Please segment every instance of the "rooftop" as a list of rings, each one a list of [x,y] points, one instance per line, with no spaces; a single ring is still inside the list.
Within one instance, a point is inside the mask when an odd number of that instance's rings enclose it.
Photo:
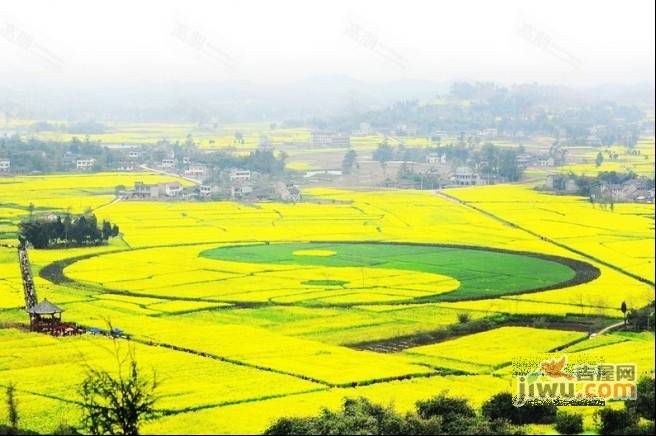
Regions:
[[[46,298],[44,300],[37,304],[31,307],[26,309],[27,312],[31,314],[40,314],[38,315],[46,314],[50,314],[59,313],[63,312],[63,309],[50,302]]]

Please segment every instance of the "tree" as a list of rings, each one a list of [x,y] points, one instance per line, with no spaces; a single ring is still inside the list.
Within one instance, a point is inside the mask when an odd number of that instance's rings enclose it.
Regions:
[[[8,420],[9,424],[9,434],[13,434],[18,431],[19,417],[17,406],[17,401],[15,397],[15,386],[13,383],[9,383],[6,388],[6,399]]]
[[[344,174],[350,174],[352,171],[355,164],[356,166],[357,154],[355,150],[351,149],[344,155],[342,163],[342,169]]]
[[[125,357],[121,357],[114,341],[117,366],[116,375],[105,370],[88,367],[86,376],[79,389],[81,398],[82,415],[81,422],[84,429],[93,435],[115,434],[138,435],[140,425],[143,421],[154,417],[157,398],[155,392],[158,386],[155,374],[150,378],[144,377],[132,351]]]
[[[600,167],[604,160],[604,158],[601,152],[598,152],[598,153],[595,160],[596,167]]]
[[[651,421],[654,421],[655,415],[655,392],[654,377],[644,376],[639,379],[636,388],[636,392],[637,396],[635,400],[629,400],[625,401],[625,407],[630,413]]]
[[[626,410],[616,410],[607,407],[599,410],[595,413],[594,417],[599,433],[604,435],[621,434],[632,434],[630,433],[623,433],[629,428],[635,426],[638,422],[638,417]]]
[[[557,407],[553,404],[541,403],[532,404],[528,403],[520,407],[516,407],[513,401],[512,394],[508,392],[503,392],[493,396],[482,405],[482,414],[489,420],[505,419],[514,424],[520,424],[537,423],[541,424],[548,423],[552,423],[555,419],[557,411]]]
[[[392,160],[394,155],[393,148],[386,142],[382,142],[373,153],[373,159],[379,162],[384,172],[387,162]]]
[[[111,224],[107,220],[103,220],[102,228],[101,232],[103,241],[107,241],[112,235],[112,228]]]
[[[240,131],[236,131],[234,134],[235,142],[243,144],[244,143],[244,139],[243,135]]]
[[[384,435],[391,434],[426,435],[452,434],[457,435],[482,434],[524,434],[522,428],[513,426],[504,420],[488,421],[477,415],[464,399],[446,397],[444,393],[432,399],[418,402],[416,413],[409,413],[403,416],[394,411],[393,407],[374,404],[364,398],[344,400],[342,409],[334,412],[324,408],[317,416],[302,418],[281,418],[269,427],[264,434],[273,435],[311,434],[328,435],[341,434]]]

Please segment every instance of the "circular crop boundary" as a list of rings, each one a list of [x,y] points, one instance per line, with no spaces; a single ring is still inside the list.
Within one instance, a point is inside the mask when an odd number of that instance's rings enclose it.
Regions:
[[[442,302],[469,301],[503,297],[503,296],[533,293],[569,287],[590,282],[598,278],[601,272],[598,268],[586,262],[561,256],[524,251],[517,251],[500,248],[469,245],[394,241],[387,241],[309,240],[253,241],[241,240],[239,241],[217,241],[149,246],[82,255],[55,261],[43,267],[38,273],[41,277],[55,284],[63,284],[74,285],[80,288],[89,288],[110,294],[116,294],[139,297],[150,297],[168,300],[177,300],[231,303],[234,307],[253,307],[277,305],[282,306],[327,307],[346,307],[370,305],[393,304],[418,304]],[[505,293],[501,295],[484,295],[464,297],[453,296],[449,297],[449,294],[458,290],[436,295],[395,301],[351,303],[305,304],[301,303],[280,303],[268,301],[258,302],[246,302],[239,300],[222,300],[177,296],[165,296],[156,294],[142,293],[125,290],[108,288],[102,285],[75,280],[65,275],[64,269],[69,266],[79,261],[95,257],[118,253],[160,248],[170,248],[178,246],[196,246],[214,244],[225,244],[222,248],[245,245],[260,245],[283,244],[286,243],[329,244],[368,244],[418,246],[486,251],[525,256],[556,262],[571,268],[574,272],[574,276],[570,279],[546,286],[524,290],[519,290]]]

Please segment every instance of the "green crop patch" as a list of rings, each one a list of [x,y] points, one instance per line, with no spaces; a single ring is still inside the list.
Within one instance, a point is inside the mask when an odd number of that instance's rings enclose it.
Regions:
[[[482,298],[556,288],[562,285],[585,281],[596,277],[593,273],[579,274],[588,267],[594,269],[585,263],[551,256],[477,248],[432,245],[379,243],[343,243],[314,242],[310,243],[286,243],[241,245],[215,248],[201,252],[201,256],[222,261],[287,265],[306,265],[310,266],[375,268],[437,274],[455,279],[461,284],[455,289],[436,295],[414,297],[419,300],[439,301]],[[335,286],[345,284],[340,280],[334,280],[329,277],[322,280],[309,280],[302,283],[312,285]],[[330,253],[330,256],[298,256],[298,253]]]

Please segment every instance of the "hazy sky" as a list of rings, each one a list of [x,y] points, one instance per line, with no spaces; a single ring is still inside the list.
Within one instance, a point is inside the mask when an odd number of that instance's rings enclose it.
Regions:
[[[489,80],[505,82],[541,82],[589,85],[605,82],[631,83],[654,80],[654,0],[592,1],[419,1],[409,0],[387,1],[171,1],[61,1],[7,0],[0,3],[0,80],[158,80],[211,80],[242,79],[260,82],[275,82],[338,74],[364,80],[383,81],[405,79],[451,80],[456,79]]]

